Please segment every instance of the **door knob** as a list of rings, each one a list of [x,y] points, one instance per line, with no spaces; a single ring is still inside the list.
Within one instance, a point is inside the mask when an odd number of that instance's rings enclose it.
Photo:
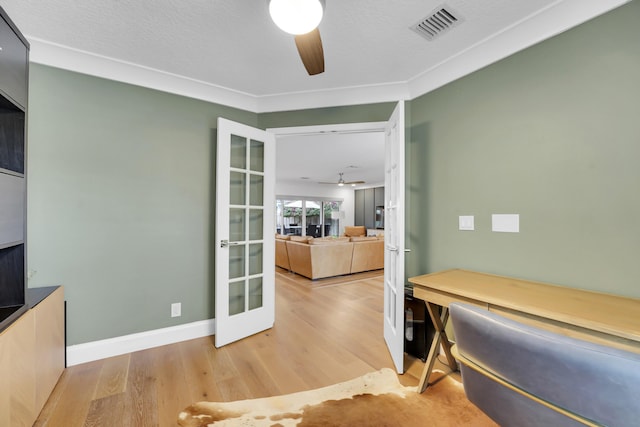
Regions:
[[[221,248],[225,248],[231,246],[236,246],[240,244],[237,242],[228,242],[230,241],[226,239],[222,239],[220,244]]]

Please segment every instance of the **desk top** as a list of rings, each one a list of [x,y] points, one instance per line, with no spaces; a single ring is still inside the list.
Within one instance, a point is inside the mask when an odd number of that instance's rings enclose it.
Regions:
[[[458,296],[501,307],[605,333],[640,342],[640,299],[626,297],[500,276],[464,270],[455,269],[410,278],[409,281],[423,291]]]

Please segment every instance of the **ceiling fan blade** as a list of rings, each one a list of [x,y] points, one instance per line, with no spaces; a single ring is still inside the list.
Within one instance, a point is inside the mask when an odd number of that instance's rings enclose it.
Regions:
[[[301,59],[309,75],[316,75],[324,72],[324,56],[322,43],[318,27],[310,32],[305,34],[295,36],[295,42]]]
[[[344,182],[344,184],[349,184],[347,185],[356,184],[363,184],[366,182],[364,181],[351,181],[349,182]]]

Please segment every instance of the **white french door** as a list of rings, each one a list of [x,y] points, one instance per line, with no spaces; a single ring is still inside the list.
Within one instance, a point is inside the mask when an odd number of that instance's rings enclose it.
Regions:
[[[404,372],[404,240],[405,235],[404,220],[405,211],[404,206],[405,179],[404,174],[405,141],[404,134],[404,104],[401,100],[397,105],[385,128],[385,246],[384,269],[384,337],[398,374]]]
[[[215,317],[216,323],[215,346],[219,347],[273,327],[275,318],[275,274],[274,255],[275,247],[273,230],[275,206],[275,136],[267,132],[219,117],[217,131],[215,257],[216,280],[215,285]]]

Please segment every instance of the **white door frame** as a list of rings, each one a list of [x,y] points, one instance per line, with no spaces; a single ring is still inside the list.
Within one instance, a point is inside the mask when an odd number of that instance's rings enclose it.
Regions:
[[[278,143],[278,137],[283,136],[324,136],[329,138],[333,135],[352,133],[377,133],[384,134],[388,121],[381,121],[379,122],[371,122],[349,123],[325,125],[314,125],[293,127],[271,128],[265,130],[274,134],[276,138],[276,148]],[[353,222],[340,220],[340,225],[341,231],[345,225],[353,225]],[[352,209],[346,213],[354,212],[353,199],[351,198],[350,204],[346,205],[347,209]],[[296,197],[301,195],[295,195]],[[291,198],[294,199],[293,195]]]
[[[384,132],[386,127],[387,121],[383,121],[379,122],[346,123],[342,124],[322,125],[316,125],[293,127],[267,128],[266,131],[275,134],[277,139],[278,136],[293,135],[324,135],[329,136],[333,133],[354,133],[358,132],[362,133],[371,132]]]
[[[305,135],[324,135],[329,136],[336,133],[349,133],[386,132],[388,121],[374,122],[348,123],[327,125],[318,125],[291,127],[269,128],[265,129],[269,132],[275,134],[276,138],[276,147],[279,136]],[[404,178],[405,174],[405,163],[404,158],[399,163],[399,172]],[[400,232],[403,233],[403,240],[404,242],[405,222],[405,218],[400,219]],[[401,296],[404,304],[404,292]],[[402,156],[404,156],[404,150],[402,150]],[[407,212],[403,208],[402,213]],[[399,100],[400,104],[405,101]],[[405,250],[403,247],[399,250]],[[404,319],[404,310],[402,315]],[[401,333],[404,337],[404,332]],[[404,267],[401,269],[404,271]],[[402,280],[404,284],[404,278]]]

